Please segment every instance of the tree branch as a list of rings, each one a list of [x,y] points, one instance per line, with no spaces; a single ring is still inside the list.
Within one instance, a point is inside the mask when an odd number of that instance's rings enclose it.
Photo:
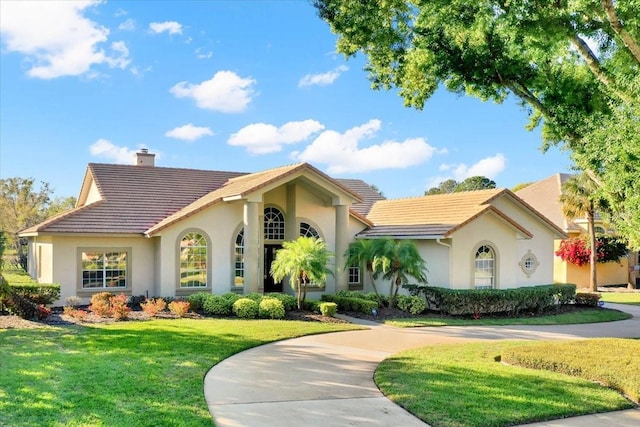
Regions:
[[[623,43],[635,58],[638,63],[640,63],[640,46],[623,26],[617,14],[612,0],[601,0],[602,6],[607,16],[607,18],[614,32],[622,39]]]
[[[613,81],[609,78],[601,67],[598,59],[589,47],[586,42],[577,35],[571,35],[570,41],[584,59],[588,67],[598,80],[603,84],[624,102],[632,102],[631,98],[626,94],[617,90]]]

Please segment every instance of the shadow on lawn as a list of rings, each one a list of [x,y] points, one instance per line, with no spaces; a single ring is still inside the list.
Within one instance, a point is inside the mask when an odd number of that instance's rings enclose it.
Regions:
[[[0,425],[22,426],[45,425],[85,425],[186,426],[211,425],[211,419],[204,400],[202,384],[203,377],[210,367],[231,354],[259,344],[264,341],[231,332],[232,328],[226,326],[221,330],[190,327],[188,322],[160,322],[142,328],[132,323],[113,324],[107,327],[81,327],[1,331],[0,337]]]

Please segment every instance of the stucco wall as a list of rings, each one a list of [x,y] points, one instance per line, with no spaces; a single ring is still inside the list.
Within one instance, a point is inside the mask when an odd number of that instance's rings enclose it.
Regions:
[[[154,292],[154,259],[153,242],[143,237],[79,237],[57,236],[50,239],[53,246],[52,255],[52,282],[61,284],[61,299],[53,305],[64,305],[66,298],[77,295],[81,292],[79,280],[81,266],[79,252],[80,248],[101,249],[108,250],[112,248],[130,248],[128,264],[129,269],[128,273],[129,281],[127,293],[134,295],[147,295],[152,296]],[[84,304],[89,302],[89,296],[83,298]],[[97,292],[110,289],[101,289],[94,292]],[[46,282],[49,280],[40,280]]]

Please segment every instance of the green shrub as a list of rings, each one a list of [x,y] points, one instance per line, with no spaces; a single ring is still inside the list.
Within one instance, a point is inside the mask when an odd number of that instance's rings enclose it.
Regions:
[[[259,303],[263,297],[263,294],[255,293],[250,293],[245,295],[244,295],[240,298],[247,298],[252,300],[256,302],[257,303]]]
[[[305,300],[304,303],[304,307],[303,305],[304,310],[309,311],[316,313],[320,313],[320,304],[322,304],[322,302],[321,301],[313,300]],[[297,308],[297,302],[295,307]]]
[[[232,314],[232,310],[233,302],[228,299],[223,297],[219,295],[207,294],[203,304],[203,310],[206,315],[219,316],[228,316]]]
[[[426,304],[422,297],[414,296],[398,295],[397,300],[397,307],[401,310],[409,313],[413,315],[417,315],[422,313],[426,308]]]
[[[27,298],[19,294],[13,294],[6,300],[6,304],[10,312],[15,314],[24,319],[30,320],[34,318],[37,312],[38,304]]]
[[[297,309],[297,300],[295,296],[290,295],[282,293],[269,293],[264,296],[266,297],[275,298],[281,301],[284,307],[285,311],[293,311]]]
[[[146,301],[146,297],[143,295],[137,295],[139,296],[130,295],[127,300],[127,304],[132,310],[136,310],[141,308],[141,304]]]
[[[334,317],[337,312],[337,304],[333,302],[323,302],[319,304],[320,313],[324,316],[330,317]]]
[[[339,311],[346,312],[351,311],[366,314],[370,314],[372,310],[378,308],[378,303],[375,301],[371,301],[366,299],[350,297],[343,297],[336,295],[330,295],[326,294],[321,297],[322,301],[329,302],[336,302]]]
[[[13,295],[18,295],[31,301],[37,305],[42,304],[46,305],[51,304],[60,298],[60,285],[58,284],[19,283],[10,283],[9,286]]]
[[[271,319],[281,319],[285,318],[285,309],[283,303],[279,300],[275,298],[269,297],[264,297],[260,302],[258,308],[258,315],[260,318]]]
[[[598,307],[598,304],[601,297],[599,293],[584,293],[580,292],[575,294],[575,301],[576,305],[594,307]]]
[[[222,297],[232,302],[232,303],[236,301],[242,297],[242,296],[236,293],[232,292],[227,292],[223,294],[222,293]],[[260,295],[258,294],[251,294],[254,295]]]
[[[247,319],[253,319],[257,317],[259,309],[258,303],[254,299],[246,298],[241,298],[233,303],[232,310],[233,314],[240,318]]]
[[[188,296],[187,300],[190,304],[190,307],[193,312],[203,312],[204,303],[207,297],[212,294],[205,292],[198,292]]]
[[[432,310],[438,310],[445,314],[452,315],[471,315],[497,313],[507,313],[511,315],[517,315],[522,312],[529,311],[540,313],[547,309],[556,306],[556,303],[565,304],[574,299],[575,285],[548,285],[500,290],[496,289],[480,290],[465,289],[461,290],[419,285],[405,285],[404,288],[409,290],[412,295],[416,296],[420,295],[424,296],[426,303],[426,308]]]

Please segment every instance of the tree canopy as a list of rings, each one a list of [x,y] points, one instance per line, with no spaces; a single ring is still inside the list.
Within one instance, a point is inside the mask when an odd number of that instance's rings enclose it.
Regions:
[[[598,191],[609,200],[615,214],[611,218],[613,224],[628,237],[631,245],[640,248],[640,196],[635,188],[640,169],[640,0],[613,1],[609,0],[544,0],[533,2],[522,0],[488,0],[481,2],[462,0],[371,0],[313,0],[318,13],[338,36],[337,50],[349,57],[363,52],[367,61],[366,67],[374,89],[398,89],[406,105],[420,110],[440,86],[450,91],[500,103],[510,96],[516,96],[530,117],[529,130],[541,126],[544,149],[553,144],[569,150],[577,168],[588,172],[598,185]]]
[[[442,182],[436,187],[432,187],[424,193],[425,195],[444,194],[459,192],[479,190],[496,188],[496,183],[492,180],[483,176],[475,176],[464,179],[461,183],[453,179],[449,179]]]

